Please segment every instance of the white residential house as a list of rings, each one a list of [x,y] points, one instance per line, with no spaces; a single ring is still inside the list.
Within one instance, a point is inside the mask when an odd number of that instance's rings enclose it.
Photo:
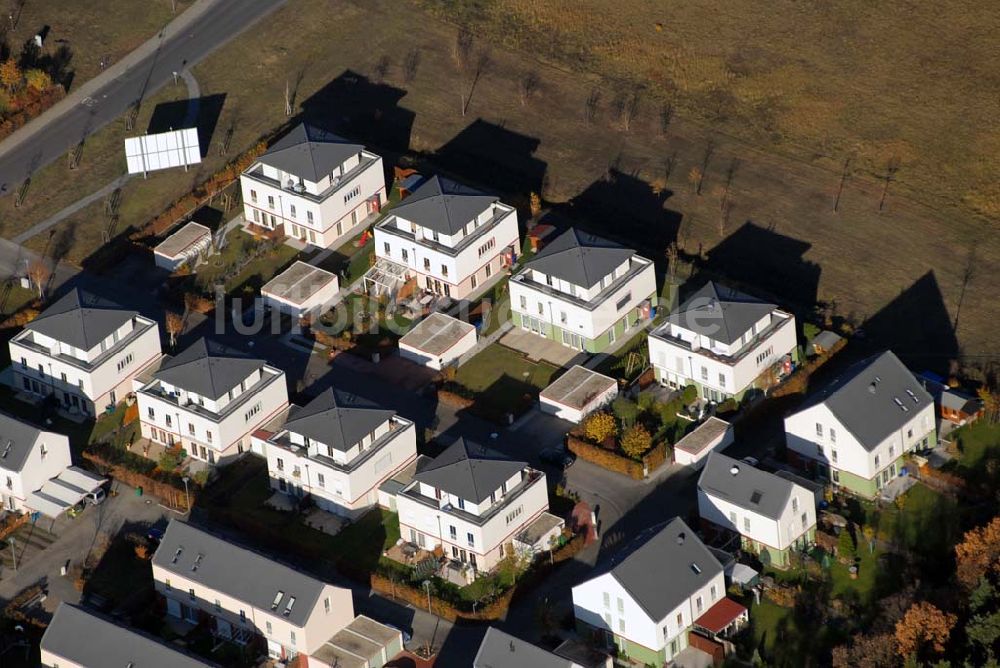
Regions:
[[[0,413],[0,499],[2,503],[0,510],[26,511],[31,509],[27,504],[32,494],[42,488],[45,483],[56,477],[71,465],[71,454],[68,437],[57,433],[43,430],[4,413]]]
[[[577,350],[599,353],[622,337],[628,329],[640,322],[649,320],[657,303],[657,289],[653,262],[638,255],[635,251],[593,235],[571,228],[549,243],[516,274],[509,283],[512,317],[515,325]]]
[[[288,408],[288,395],[284,372],[256,359],[202,338],[174,357],[167,357],[148,380],[137,382],[137,395],[142,437],[169,446],[180,444],[190,456],[211,464],[228,463],[251,448],[251,434]]]
[[[57,609],[45,631],[40,643],[41,665],[45,668],[95,668],[103,666],[154,668],[214,668],[218,665],[184,652],[181,648],[140,631],[127,628],[99,614],[62,602]]]
[[[901,473],[903,456],[908,452],[933,448],[936,443],[936,419],[933,399],[914,376],[890,350],[855,363],[830,384],[808,400],[803,408],[785,419],[786,444],[793,458],[834,484],[867,498],[875,497],[882,488]]]
[[[513,541],[540,518],[547,514],[548,499],[545,475],[521,461],[514,461],[495,451],[460,438],[432,461],[419,462],[413,478],[395,497],[402,538],[429,551],[440,545],[448,557],[469,567],[474,572],[488,572],[514,550]],[[548,541],[547,534],[539,540]]]
[[[310,495],[318,507],[326,511],[354,518],[378,503],[378,486],[417,459],[416,432],[413,423],[366,399],[330,388],[302,407],[293,406],[280,430],[274,433],[262,428],[254,435],[255,451],[266,451],[271,488],[296,497]]]
[[[66,412],[95,416],[109,406],[123,400],[130,391],[133,378],[156,362],[161,356],[159,329],[156,322],[81,289],[74,289],[46,309],[9,342],[14,389],[38,396],[54,396]]]
[[[224,540],[211,533],[177,520],[171,520],[152,559],[153,580],[156,592],[165,598],[167,615],[194,624],[206,620],[214,636],[240,644],[246,644],[258,636],[266,641],[268,655],[273,659],[289,661],[301,654],[309,655],[321,649],[330,638],[354,620],[352,593],[349,589],[333,586],[255,552]]]
[[[516,210],[493,196],[434,175],[419,186],[374,227],[376,263],[366,276],[366,287],[373,292],[392,292],[408,279],[415,279],[419,288],[456,299],[468,298],[498,278],[505,267],[513,264],[521,247]]]
[[[747,608],[727,599],[723,566],[688,526],[680,518],[674,518],[662,529],[631,550],[627,548],[609,570],[574,587],[572,594],[575,615],[580,632],[590,633],[608,645],[617,647],[618,653],[642,665],[666,665],[689,646],[689,635],[693,626],[708,628],[714,633],[725,634],[747,620]]]
[[[785,568],[791,565],[791,554],[809,548],[814,542],[816,526],[816,510],[814,493],[790,480],[754,467],[744,462],[714,451],[709,454],[699,479],[697,492],[699,512],[701,520],[741,535],[743,549],[758,554],[763,563]]]
[[[738,399],[760,379],[763,386],[774,380],[767,377],[775,365],[781,363],[780,374],[788,371],[797,354],[797,341],[794,317],[774,305],[710,281],[687,298],[685,302],[669,314],[666,322],[651,333],[649,339],[650,359],[659,382],[670,387],[697,386],[700,396],[707,400],[718,402],[734,397]]]
[[[267,230],[278,231],[318,247],[336,247],[372,221],[386,201],[386,185],[381,158],[364,147],[308,124],[299,124],[254,162],[240,177],[245,223]]]

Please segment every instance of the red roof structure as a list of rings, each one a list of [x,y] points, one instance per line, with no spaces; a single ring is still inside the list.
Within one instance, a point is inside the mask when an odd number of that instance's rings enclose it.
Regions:
[[[748,614],[747,608],[725,596],[707,610],[704,614],[695,621],[695,625],[699,626],[714,634],[719,634],[736,621]]]

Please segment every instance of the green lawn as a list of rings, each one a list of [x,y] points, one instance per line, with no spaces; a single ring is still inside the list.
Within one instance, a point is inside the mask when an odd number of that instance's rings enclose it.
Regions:
[[[235,229],[227,235],[227,244],[220,253],[210,256],[208,260],[196,268],[196,283],[206,290],[211,290],[213,285],[223,281],[227,294],[244,285],[254,288],[258,288],[283,269],[294,260],[298,253],[295,249],[284,244],[279,244],[272,250],[251,261],[237,274],[233,276],[229,275],[239,259],[247,255],[252,249],[256,242],[252,236],[241,229]]]
[[[958,447],[958,456],[956,466],[959,472],[976,468],[986,459],[1000,453],[1000,423],[991,424],[984,420],[978,420],[972,424],[962,427],[951,434]]]
[[[501,416],[509,412],[515,412],[524,405],[526,394],[533,400],[536,394],[551,382],[558,369],[545,362],[532,362],[521,354],[499,344],[493,344],[459,367],[455,378],[456,382],[474,393],[477,407],[492,415]]]

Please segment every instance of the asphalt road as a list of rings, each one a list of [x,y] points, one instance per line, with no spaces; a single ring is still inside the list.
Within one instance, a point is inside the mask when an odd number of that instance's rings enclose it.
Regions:
[[[282,5],[285,0],[212,0],[211,5],[186,28],[163,39],[156,39],[139,47],[144,53],[143,57],[119,76],[113,77],[92,91],[87,96],[58,115],[49,117],[43,126],[27,126],[7,139],[13,141],[8,149],[0,143],[0,195],[10,194],[28,176],[60,157],[71,147],[124,113],[133,103],[146,98],[173,79],[173,74],[192,66],[265,15]],[[32,135],[29,141],[21,140],[17,135],[28,131]]]

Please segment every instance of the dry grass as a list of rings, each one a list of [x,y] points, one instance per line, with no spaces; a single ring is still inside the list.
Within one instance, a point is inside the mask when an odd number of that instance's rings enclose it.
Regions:
[[[1000,48],[995,36],[1000,29],[1000,8],[994,3],[960,0],[943,13],[935,3],[874,3],[856,0],[835,3],[785,0],[765,5],[747,0],[721,3],[711,0],[663,3],[650,0],[624,0],[610,8],[606,0],[416,0],[444,18],[460,22],[492,40],[534,52],[570,67],[634,81],[672,99],[683,113],[733,135],[808,158],[818,157],[836,163],[854,153],[857,167],[880,174],[891,157],[898,156],[904,162],[898,179],[915,193],[929,194],[989,216],[1000,215],[1000,131],[996,122],[1000,79]]]
[[[28,0],[24,2],[15,30],[9,30],[8,13],[21,3],[12,0],[4,4],[0,16],[0,37],[16,52],[44,26],[49,26],[50,31],[44,43],[43,53],[53,53],[62,46],[68,46],[74,54],[68,68],[74,73],[71,88],[77,87],[100,72],[101,57],[106,58],[106,64],[112,64],[154,35],[173,18],[171,0],[103,0],[99,2],[83,2],[79,0]],[[187,8],[195,0],[177,0],[177,13]]]
[[[802,45],[802,58],[791,58],[795,44],[820,38],[807,30],[785,36],[779,29],[788,16],[760,19],[777,33],[773,48],[751,28],[737,31],[730,16],[714,17],[719,36],[710,42],[693,38],[712,30],[712,20],[695,21],[695,8],[669,7],[688,16],[662,16],[663,32],[655,32],[653,19],[638,20],[637,0],[621,3],[621,14],[577,23],[571,10],[547,47],[535,45],[529,54],[476,40],[473,51],[488,51],[490,62],[463,117],[460,96],[470,81],[469,68],[459,69],[454,56],[456,27],[423,16],[415,32],[413,14],[386,0],[293,0],[269,19],[219,50],[194,70],[204,94],[227,94],[215,138],[234,128],[231,157],[286,120],[282,109],[286,81],[298,82],[297,106],[348,69],[401,89],[399,106],[413,113],[409,149],[433,153],[479,118],[538,141],[531,155],[521,157],[545,170],[544,196],[551,202],[571,200],[589,188],[604,189],[613,203],[595,222],[662,262],[667,239],[676,236],[687,257],[710,256],[713,248],[748,221],[773,231],[745,249],[744,260],[759,276],[747,282],[800,288],[796,265],[813,265],[817,299],[836,302],[838,311],[860,320],[872,315],[933,269],[939,295],[929,294],[926,309],[941,308],[936,320],[951,321],[962,301],[958,338],[967,359],[998,357],[990,314],[994,312],[991,277],[1000,273],[1000,238],[994,227],[943,206],[933,208],[903,195],[902,185],[916,189],[918,169],[931,154],[942,167],[930,193],[950,192],[958,206],[978,174],[994,174],[998,140],[985,137],[996,125],[983,119],[979,104],[989,89],[992,73],[957,103],[969,106],[958,129],[937,132],[928,142],[914,138],[929,129],[923,109],[887,98],[881,115],[870,109],[880,101],[855,91],[858,86],[888,87],[894,75],[886,58],[866,64],[846,95],[823,96],[833,85],[807,56],[823,50],[813,43]],[[647,90],[627,131],[614,105],[635,88],[536,60],[539,53],[577,53],[591,67],[598,56],[580,47],[586,37],[627,65],[636,46],[633,37],[611,38],[614,30],[667,42],[682,34],[691,36],[662,65],[676,79],[678,113],[664,132],[659,99]],[[0,199],[5,237],[107,182],[122,170],[120,121],[89,141],[84,172],[70,175],[63,163],[53,164],[34,180],[53,184],[46,202],[35,201],[42,189],[33,185],[28,207],[16,212]],[[904,159],[884,212],[877,212],[882,183],[855,173],[846,183],[839,214],[831,212],[844,153],[809,146],[809,132],[821,137],[836,124],[842,128],[828,140],[837,144],[865,135],[855,167],[880,156],[878,146]],[[128,182],[120,225],[142,224],[196,179],[217,169],[225,161],[212,152],[199,173],[164,172]],[[743,100],[709,128],[692,109],[704,79],[720,82]],[[103,223],[99,216],[81,215],[74,234],[80,240],[69,258],[84,257],[100,237],[90,229]],[[844,65],[858,59],[858,41],[872,33],[865,27],[831,29],[855,46],[835,50]],[[730,220],[721,225],[719,190],[735,157],[741,162],[729,190]],[[494,186],[488,166],[493,147],[483,145],[484,158],[460,176]],[[686,175],[705,166],[706,141],[714,144],[701,197],[696,194]],[[772,115],[773,138],[758,119],[740,128],[745,103]],[[507,42],[532,46],[532,31],[512,19]],[[797,254],[768,246],[768,235],[783,235],[802,243]],[[537,91],[522,105],[519,93],[526,74],[538,75]],[[966,259],[975,246],[975,273],[963,293]],[[522,2],[527,7],[552,20],[548,3]],[[624,175],[616,185],[601,182],[611,165]],[[739,54],[710,48],[731,38],[739,47]],[[900,321],[899,331],[921,330],[925,320]],[[420,54],[415,74],[404,66],[414,52]],[[803,7],[772,13],[802,15],[816,10]],[[770,102],[769,86],[782,93],[781,105]],[[619,187],[635,176],[638,193]],[[588,122],[587,99],[599,94]],[[499,19],[483,10],[484,26]],[[596,11],[594,1],[584,1],[582,11]],[[596,210],[587,204],[573,209],[583,214]],[[917,67],[897,76],[912,80]],[[332,119],[344,110],[326,106]],[[382,108],[382,119],[393,118],[392,109]],[[776,289],[785,304],[796,299]],[[493,12],[508,4],[483,4]],[[527,192],[508,193],[527,200]]]

